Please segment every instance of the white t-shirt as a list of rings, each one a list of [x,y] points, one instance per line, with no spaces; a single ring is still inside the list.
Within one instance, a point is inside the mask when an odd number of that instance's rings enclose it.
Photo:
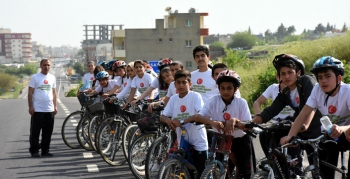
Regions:
[[[172,96],[178,93],[177,92],[177,91],[175,87],[174,82],[171,82],[171,84],[169,86],[166,96],[170,98]]]
[[[124,86],[122,90],[117,96],[118,99],[128,98],[129,95],[131,90],[131,84],[133,80],[134,79],[128,78],[126,82],[124,80],[123,83],[124,83],[123,86]],[[139,96],[140,94],[136,89],[135,96]]]
[[[112,74],[111,76],[110,74],[109,79],[114,81],[118,81],[120,77],[118,76],[114,76],[114,79]]]
[[[294,107],[298,107],[300,103],[299,93],[298,92],[296,87],[294,90],[290,91],[290,95],[291,103],[293,106]]]
[[[190,91],[184,98],[180,98],[178,94],[171,97],[164,110],[162,115],[173,118],[171,120],[178,120],[185,119],[198,113],[198,111],[202,110],[203,102],[200,94],[196,92]],[[193,145],[195,150],[200,151],[208,150],[208,146],[206,130],[203,125],[195,125],[191,123],[186,123],[188,124],[183,125],[187,132],[185,138],[189,143]],[[181,135],[181,128],[177,126],[176,130],[178,142],[180,143]]]
[[[267,99],[270,99],[275,100],[279,93],[279,84],[272,84],[264,91],[262,95]],[[278,114],[278,115],[274,117],[274,119],[281,118],[279,119],[284,119],[288,117],[288,116],[292,116],[293,117],[295,111],[288,105]]]
[[[115,87],[116,83],[116,81],[114,80],[109,80],[108,83],[107,87],[103,87],[100,85],[94,90],[97,92],[101,92],[101,91],[105,93],[111,90]]]
[[[121,77],[117,80],[116,85],[120,86],[118,87],[122,89],[127,86],[128,81],[128,77],[126,76],[123,78],[121,78]]]
[[[167,92],[169,88],[167,89],[160,89],[159,80],[160,79],[157,79],[153,80],[153,81],[151,85],[152,88],[157,89],[158,89],[159,97],[160,98],[162,98],[166,96],[167,94]]]
[[[55,76],[49,73],[45,75],[40,72],[36,74],[35,74],[30,78],[29,87],[30,87],[34,88],[33,99],[32,98],[33,102],[34,111],[37,112],[53,112],[54,110],[53,97],[53,93],[52,89],[57,87],[56,86],[56,80]]]
[[[313,89],[310,96],[309,97],[306,104],[312,108],[316,108],[320,111],[322,115],[327,116],[329,117],[332,123],[341,126],[349,125],[350,123],[350,87],[348,84],[342,83],[341,82],[340,87],[338,93],[334,96],[329,96],[326,107],[325,105],[324,105],[327,94],[323,92],[319,85],[320,84],[316,84]]]
[[[142,78],[137,77],[139,76],[134,77],[134,78],[131,84],[131,88],[136,88],[137,90],[140,94],[144,93],[147,89],[152,83],[155,78],[151,75],[145,72]],[[154,97],[156,97],[158,94],[158,89],[155,89],[154,93]],[[150,98],[149,97],[149,95],[144,98],[146,99]]]
[[[95,78],[94,77],[94,73],[86,73],[83,77],[83,78],[82,84],[84,84],[90,80],[91,80],[91,84],[92,86],[92,82]]]
[[[251,120],[251,116],[249,108],[247,103],[245,99],[243,98],[234,98],[230,104],[226,106],[223,100],[222,99],[221,95],[215,95],[206,102],[203,108],[199,113],[202,116],[211,118],[211,120],[220,121],[226,121],[232,118],[236,118],[242,121],[249,121]],[[235,129],[234,134],[233,132],[232,136],[237,137],[241,137],[245,135],[246,133],[239,129]],[[213,128],[215,132],[219,132],[214,128]]]
[[[211,75],[212,75],[212,73],[211,69],[209,69],[205,72],[199,72],[199,70],[198,70],[191,72],[192,91],[194,91],[200,93],[204,102],[206,102],[216,93],[214,93],[216,88],[217,88],[216,82],[213,79]]]

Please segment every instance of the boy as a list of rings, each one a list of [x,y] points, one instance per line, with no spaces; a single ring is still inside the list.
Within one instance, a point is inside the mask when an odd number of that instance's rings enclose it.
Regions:
[[[221,63],[218,63],[216,64],[211,67],[212,73],[212,78],[216,81],[220,72],[221,72],[228,69],[228,68],[225,64]],[[237,91],[235,93],[235,97],[241,98],[239,97],[241,97],[239,89],[237,89]],[[214,94],[219,94],[219,90],[217,87],[214,92]]]
[[[319,150],[320,159],[325,158],[327,162],[337,167],[339,151],[348,150],[350,146],[343,133],[349,129],[350,125],[349,115],[350,113],[350,101],[345,99],[349,99],[350,91],[350,86],[341,82],[345,70],[341,61],[330,56],[325,56],[317,60],[314,64],[311,71],[316,76],[318,81],[311,93],[305,105],[296,119],[294,124],[286,137],[281,139],[281,144],[284,144],[288,142],[292,136],[294,136],[298,133],[298,129],[305,123],[307,129],[309,121],[306,120],[311,112],[316,108],[324,115],[328,116],[333,124],[332,133],[328,134],[333,138],[339,138],[337,144],[331,143],[320,143],[321,148],[325,150]],[[325,178],[330,179],[334,178],[335,171],[323,165],[320,165],[320,170]],[[320,119],[311,119],[314,121]]]
[[[282,92],[278,94],[278,95],[271,105],[263,110],[260,114],[256,114],[252,121],[259,124],[267,122],[282,111],[285,106],[289,105],[295,112],[293,118],[294,120],[296,118],[301,110],[305,105],[307,101],[316,82],[312,77],[308,75],[304,75],[305,69],[303,61],[297,57],[293,55],[287,54],[281,54],[276,56],[273,61],[273,64],[281,80],[287,87],[284,88]],[[306,116],[310,118],[314,117],[315,118],[311,123],[309,128],[305,131],[304,127],[298,128],[299,136],[304,139],[314,138],[318,137],[321,133],[320,129],[321,125],[319,120],[322,115],[317,109],[316,111],[309,112],[315,115]],[[306,146],[306,151],[309,155],[313,150],[310,146]],[[238,124],[239,128],[243,129],[245,125]],[[296,171],[295,170],[296,174],[300,174],[301,170],[299,167],[300,171]],[[300,157],[299,164],[300,168],[302,164]],[[296,154],[300,151],[294,151],[295,155],[300,156]],[[309,162],[312,162],[312,158],[309,158]],[[288,151],[291,152],[292,148]]]
[[[191,145],[193,145],[194,150],[191,156],[197,169],[198,177],[199,178],[203,171],[205,167],[205,162],[207,158],[207,152],[208,146],[206,130],[203,125],[197,125],[190,123],[186,123],[189,121],[193,121],[194,116],[201,110],[203,106],[203,102],[200,94],[196,92],[190,91],[191,81],[190,73],[186,70],[181,70],[175,73],[175,86],[178,92],[178,94],[172,96],[169,101],[165,108],[161,117],[160,116],[160,121],[169,124],[167,125],[173,129],[176,129],[178,144],[180,144],[181,134],[181,130],[180,126],[184,127],[187,132],[185,138]]]
[[[192,72],[191,71],[192,85],[192,90],[201,94],[203,101],[206,102],[215,94],[214,92],[217,87],[215,80],[211,77],[212,73],[212,70],[207,66],[210,62],[210,58],[209,51],[208,47],[200,45],[200,46],[195,47],[193,51],[193,57],[198,66],[199,69]]]
[[[235,144],[231,146],[231,150],[235,157],[237,162],[236,165],[241,174],[243,178],[249,178],[254,172],[255,160],[251,138],[247,135],[241,130],[232,130],[237,119],[250,121],[251,117],[248,105],[245,99],[235,97],[235,93],[238,89],[241,84],[240,76],[234,71],[224,70],[219,74],[216,82],[220,91],[220,94],[218,94],[209,99],[209,101],[205,104],[203,108],[195,118],[196,122],[204,123],[205,124],[209,124],[213,127],[216,132],[224,130],[226,134],[230,134],[235,137],[232,142]],[[226,123],[226,126],[223,124]]]

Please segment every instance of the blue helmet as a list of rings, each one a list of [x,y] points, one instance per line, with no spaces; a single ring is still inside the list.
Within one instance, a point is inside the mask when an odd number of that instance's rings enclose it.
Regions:
[[[104,71],[101,71],[97,73],[96,78],[98,80],[104,78],[109,78],[109,76],[108,72]]]
[[[326,56],[319,58],[313,65],[311,72],[317,75],[316,72],[317,74],[318,69],[323,68],[332,68],[339,71],[341,76],[345,75],[344,74],[344,67],[343,63],[339,60],[331,56]]]
[[[117,61],[115,60],[110,60],[112,61],[108,61],[105,66],[106,68],[104,69],[108,70],[112,70],[113,64]]]

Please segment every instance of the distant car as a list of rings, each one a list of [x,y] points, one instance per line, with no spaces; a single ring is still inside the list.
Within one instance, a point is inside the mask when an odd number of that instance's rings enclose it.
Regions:
[[[71,80],[77,80],[82,79],[82,76],[79,74],[74,74],[71,76]]]

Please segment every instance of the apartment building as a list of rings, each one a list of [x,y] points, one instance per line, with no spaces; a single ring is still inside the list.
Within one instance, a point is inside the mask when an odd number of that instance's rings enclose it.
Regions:
[[[112,47],[112,54],[113,59],[124,60],[124,61],[126,60],[125,43],[125,30],[113,30],[111,31]]]
[[[0,58],[1,59],[0,63],[2,64],[7,63],[24,63],[28,62],[31,58],[32,56],[32,52],[31,47],[32,49],[31,40],[31,33],[12,33],[8,28],[7,31],[0,29],[0,56],[5,56],[5,58]]]
[[[120,41],[116,42],[113,47],[120,45],[120,50],[125,51],[126,62],[130,62],[139,59],[154,61],[167,57],[172,58],[177,61],[181,61],[184,65],[186,69],[191,71],[197,69],[197,65],[193,59],[192,51],[194,47],[204,44],[203,37],[209,35],[209,29],[204,27],[204,17],[209,15],[206,13],[196,13],[196,9],[191,8],[188,13],[178,13],[178,11],[168,11],[168,14],[164,16],[164,19],[155,19],[156,28],[148,29],[125,29],[125,38],[120,38]]]

